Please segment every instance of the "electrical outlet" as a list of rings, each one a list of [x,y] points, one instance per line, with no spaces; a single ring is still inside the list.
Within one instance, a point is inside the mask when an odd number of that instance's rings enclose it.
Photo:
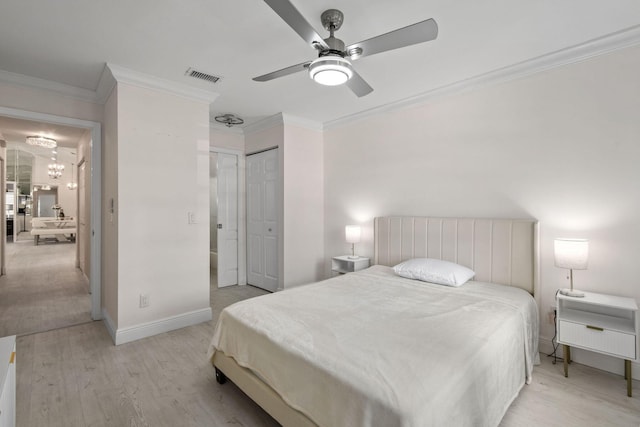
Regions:
[[[549,307],[548,316],[548,322],[549,324],[553,324],[554,322],[556,306],[551,306]]]
[[[145,308],[149,306],[150,304],[150,298],[149,294],[140,294],[140,298],[139,305],[140,308]]]

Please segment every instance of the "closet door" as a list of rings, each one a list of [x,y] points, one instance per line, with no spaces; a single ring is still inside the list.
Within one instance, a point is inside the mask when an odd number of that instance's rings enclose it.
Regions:
[[[247,156],[246,168],[247,172],[246,182],[247,190],[247,280],[249,284],[271,291],[276,291],[278,286],[278,231],[279,231],[277,202],[278,180],[278,148]]]

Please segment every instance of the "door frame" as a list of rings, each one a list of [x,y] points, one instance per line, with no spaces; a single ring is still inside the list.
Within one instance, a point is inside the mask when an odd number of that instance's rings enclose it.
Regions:
[[[237,174],[238,185],[237,210],[238,216],[237,220],[238,226],[238,285],[247,285],[246,262],[246,199],[245,168],[245,153],[239,150],[210,146],[209,153],[221,153],[235,155],[238,161]]]
[[[90,175],[91,179],[90,188],[90,224],[91,236],[90,249],[91,253],[90,262],[90,275],[89,279],[91,294],[91,319],[96,320],[102,320],[101,295],[101,247],[102,181],[102,152],[101,123],[92,121],[29,111],[4,107],[0,107],[0,115],[12,118],[69,126],[91,130],[91,136],[90,152],[91,164]],[[6,239],[2,239],[2,255],[6,250]],[[5,273],[5,260],[3,255],[1,269]],[[2,170],[2,176],[6,179],[6,171]]]
[[[6,255],[6,216],[6,145],[6,141],[1,142],[4,155],[0,156],[0,185],[3,191],[0,202],[0,206],[1,212],[0,216],[1,220],[0,229],[0,237],[2,241],[0,245],[0,275],[5,275],[6,273],[5,265]]]

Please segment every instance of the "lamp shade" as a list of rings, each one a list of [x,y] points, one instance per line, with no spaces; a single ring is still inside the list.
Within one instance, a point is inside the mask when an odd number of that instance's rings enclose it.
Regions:
[[[554,239],[554,249],[555,267],[577,270],[583,270],[587,269],[588,261],[588,240],[584,239]]]
[[[356,225],[347,225],[345,228],[345,236],[346,242],[351,243],[359,243],[361,238],[361,227]]]

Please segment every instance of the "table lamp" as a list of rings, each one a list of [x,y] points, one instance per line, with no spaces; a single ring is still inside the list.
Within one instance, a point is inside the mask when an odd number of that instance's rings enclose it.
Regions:
[[[355,243],[359,243],[361,239],[361,227],[356,225],[347,225],[345,228],[345,238],[347,242],[352,244],[352,254],[348,257],[355,260],[360,257],[355,255]]]
[[[559,238],[554,240],[554,255],[556,267],[569,269],[570,289],[561,289],[560,293],[567,296],[576,297],[584,297],[584,293],[573,288],[573,270],[586,270],[588,262],[588,240],[584,239],[565,239]]]

